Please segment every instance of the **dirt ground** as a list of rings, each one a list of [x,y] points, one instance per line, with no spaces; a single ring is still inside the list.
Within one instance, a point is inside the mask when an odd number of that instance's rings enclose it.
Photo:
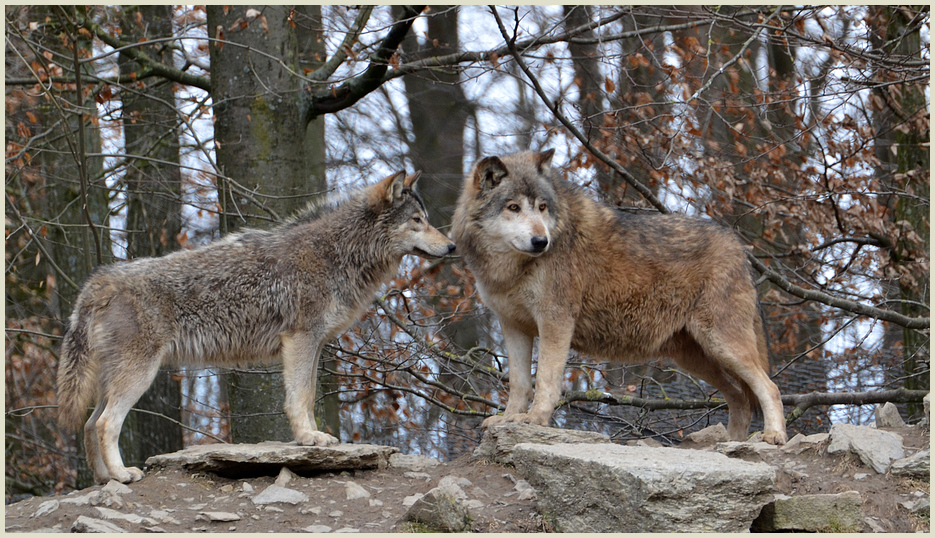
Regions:
[[[406,530],[399,522],[408,509],[404,504],[405,497],[428,492],[444,477],[463,478],[462,488],[473,503],[473,532],[543,532],[549,530],[536,512],[536,500],[523,497],[514,484],[520,479],[513,468],[465,457],[417,472],[397,468],[325,474],[295,478],[287,487],[305,493],[310,500],[295,505],[282,503],[257,507],[250,499],[273,483],[276,476],[230,479],[208,474],[192,474],[173,469],[153,470],[141,481],[130,485],[131,493],[120,493],[121,505],[111,504],[110,509],[147,518],[141,521],[108,520],[129,532],[276,532],[333,531],[378,533]],[[865,531],[910,532],[929,531],[929,510],[913,513],[904,505],[929,498],[930,489],[928,481],[903,479],[877,474],[852,455],[831,455],[812,449],[796,455],[773,451],[767,456],[750,455],[744,458],[768,462],[781,470],[777,472],[776,491],[790,495],[857,491],[862,495],[864,512],[877,526],[866,525]],[[32,498],[6,506],[6,532],[27,532],[39,530],[67,532],[79,516],[102,518],[98,506],[65,502],[102,489],[99,485],[67,496]],[[929,445],[929,433],[914,426],[892,430],[903,436],[907,454]],[[362,487],[370,496],[348,500],[348,481]],[[240,518],[230,521],[211,521],[207,512],[227,512]],[[56,509],[36,516],[42,504],[54,499],[60,501]]]

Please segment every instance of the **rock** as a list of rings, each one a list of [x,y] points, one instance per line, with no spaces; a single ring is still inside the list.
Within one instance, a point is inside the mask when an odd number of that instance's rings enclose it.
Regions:
[[[470,530],[471,520],[468,508],[457,498],[449,492],[447,488],[434,488],[415,502],[403,517],[403,521],[416,523],[422,525],[426,530],[434,532],[461,532]]]
[[[449,475],[440,479],[437,487],[445,490],[462,500],[467,498],[467,494],[463,491],[462,487],[469,487],[473,485],[468,479]]]
[[[502,423],[490,426],[486,430],[480,444],[473,452],[474,457],[506,464],[512,463],[512,452],[515,445],[521,443],[533,443],[547,445],[551,445],[559,443],[610,443],[610,439],[607,435],[591,432],[553,428],[530,424],[516,423]]]
[[[925,449],[917,452],[911,456],[893,462],[890,468],[891,473],[895,476],[903,476],[915,478],[921,478],[928,481],[930,476],[930,449]]]
[[[275,503],[286,503],[294,505],[308,501],[308,496],[302,492],[278,486],[273,484],[251,499],[254,504],[259,505],[263,505]]]
[[[890,402],[886,402],[885,404],[876,406],[875,411],[875,422],[877,428],[891,428],[904,427],[905,423],[902,419],[896,405]]]
[[[528,481],[524,480],[520,480],[515,483],[514,490],[520,493],[517,498],[519,500],[532,500],[536,499],[536,493],[534,488],[530,485]]]
[[[287,467],[282,467],[278,476],[274,483],[276,485],[281,487],[285,487],[292,481],[298,477]]]
[[[129,532],[112,523],[97,519],[85,516],[78,516],[77,520],[71,525],[71,532],[88,533],[124,533]]]
[[[769,465],[732,459],[714,452],[671,448],[628,447],[610,444],[595,444],[582,451],[580,445],[565,444],[549,446],[525,443],[514,446],[513,464],[537,491],[538,511],[560,532],[746,532],[763,505],[770,501],[775,472]]]
[[[345,482],[346,496],[348,500],[368,498],[372,496],[366,489],[352,481]]]
[[[226,512],[201,512],[198,516],[202,516],[209,521],[216,522],[227,522],[238,521],[242,519],[240,515],[238,514]]]
[[[900,504],[909,511],[913,513],[928,512],[930,511],[930,500],[927,498],[920,498],[920,499],[905,501]]]
[[[333,531],[336,533],[360,533],[359,529],[347,527],[346,527]]]
[[[315,524],[317,525],[312,525],[303,529],[304,532],[315,533],[328,533],[332,531],[331,527],[325,525]]]
[[[35,513],[28,517],[33,518],[40,517],[49,514],[53,512],[59,508],[61,503],[57,500],[53,499],[44,502],[40,504]]]
[[[838,494],[803,495],[780,498],[766,505],[751,527],[752,532],[786,532],[790,531],[811,532],[858,532],[862,530],[865,517],[861,509],[862,500],[860,494],[854,490]]]
[[[327,514],[331,517],[335,518],[339,518],[343,516],[344,515],[343,511],[337,510],[335,510]]]
[[[181,522],[170,515],[168,511],[163,510],[159,510],[153,509],[150,513],[151,517],[164,524],[169,523],[177,525],[181,525]]]
[[[255,488],[250,484],[246,482],[243,482],[242,487],[242,491],[246,493],[251,493],[255,491]]]
[[[128,486],[122,483],[115,480],[110,480],[102,489],[102,491],[114,495],[124,495],[132,493],[132,489]]]
[[[422,472],[430,468],[435,467],[441,464],[439,460],[418,455],[410,455],[398,453],[394,453],[389,456],[389,466],[415,472]]]
[[[265,442],[257,444],[223,444],[193,445],[174,453],[153,456],[146,460],[146,464],[153,467],[180,467],[192,472],[209,472],[228,477],[260,476],[274,474],[284,466],[297,473],[382,468],[387,466],[391,454],[399,451],[393,447],[362,444],[358,445],[342,444],[323,447],[315,446],[300,446],[293,443]]]
[[[681,444],[687,447],[692,448],[710,446],[720,443],[731,441],[726,429],[723,424],[718,423],[687,435]]]
[[[373,507],[376,506],[383,506],[384,503],[381,500],[377,499],[369,499],[368,502],[369,506]]]
[[[865,517],[864,521],[870,528],[874,533],[883,533],[887,532],[885,528],[880,525],[877,518],[869,517]]]
[[[742,458],[752,456],[758,457],[765,453],[778,450],[780,447],[764,442],[746,442],[728,441],[715,444],[715,450],[729,457]]]
[[[828,453],[852,452],[857,454],[863,463],[874,469],[877,473],[884,474],[892,462],[904,458],[905,453],[902,447],[902,438],[897,434],[867,427],[840,423],[832,424],[829,434],[831,439],[828,449]]]
[[[820,433],[806,436],[801,433],[797,434],[779,449],[788,453],[800,454],[807,450],[816,449],[830,437],[827,433]]]
[[[404,507],[411,507],[415,502],[421,498],[425,494],[413,494],[415,495],[406,496],[402,503]]]
[[[127,514],[103,507],[98,506],[95,509],[102,518],[109,520],[117,520],[126,521],[133,524],[153,526],[157,523],[155,520],[134,514]]]
[[[428,480],[432,477],[428,473],[420,472],[407,471],[403,473],[403,476],[407,478],[420,479]]]

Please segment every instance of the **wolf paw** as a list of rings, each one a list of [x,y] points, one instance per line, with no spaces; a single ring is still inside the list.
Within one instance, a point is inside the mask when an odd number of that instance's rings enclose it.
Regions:
[[[481,423],[481,428],[487,428],[494,425],[500,424],[507,421],[506,415],[495,415],[487,418]]]
[[[301,436],[297,440],[298,444],[304,446],[326,446],[338,444],[339,440],[333,436],[319,431],[313,431]]]
[[[787,435],[783,432],[764,432],[762,439],[765,442],[775,445],[784,445],[787,441]]]
[[[144,473],[139,468],[133,467],[125,467],[120,469],[115,473],[111,473],[110,478],[126,484],[138,481],[144,477]]]

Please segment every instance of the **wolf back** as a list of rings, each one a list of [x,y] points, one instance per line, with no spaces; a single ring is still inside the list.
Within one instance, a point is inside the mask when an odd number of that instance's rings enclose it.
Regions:
[[[350,326],[368,306],[379,286],[394,274],[406,253],[437,258],[451,253],[455,245],[428,222],[423,201],[412,189],[418,175],[407,176],[400,171],[330,207],[313,207],[271,231],[247,230],[201,248],[100,268],[89,279],[79,295],[64,338],[58,376],[59,417],[64,426],[78,427],[90,402],[98,404],[85,425],[85,449],[96,480],[103,483],[112,478],[124,482],[140,480],[142,471],[124,466],[116,443],[126,414],[152,382],[161,366],[172,364],[236,365],[282,361],[286,396],[285,410],[297,441],[304,445],[328,445],[338,440],[317,430],[314,415],[317,363],[323,344]]]
[[[526,152],[480,160],[466,178],[453,220],[452,235],[465,262],[475,276],[482,299],[499,317],[509,360],[510,391],[504,415],[488,418],[485,425],[507,420],[547,424],[561,396],[561,382],[569,348],[610,361],[641,362],[658,357],[671,357],[681,368],[711,383],[723,393],[730,410],[728,431],[734,439],[745,438],[756,403],[763,409],[765,421],[764,440],[779,444],[786,440],[779,390],[771,380],[762,320],[749,266],[742,246],[731,231],[703,219],[672,215],[641,215],[624,213],[593,200],[582,188],[558,178],[551,168],[552,150],[541,153]],[[538,388],[533,392],[531,377],[532,341],[539,336]]]

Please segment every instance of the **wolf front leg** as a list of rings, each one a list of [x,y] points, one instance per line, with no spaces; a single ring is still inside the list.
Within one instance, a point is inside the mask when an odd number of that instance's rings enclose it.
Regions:
[[[539,348],[535,395],[529,411],[506,420],[548,426],[552,414],[561,397],[563,376],[566,363],[574,330],[574,319],[554,318],[539,322]]]
[[[283,374],[286,394],[285,403],[285,411],[298,444],[306,446],[325,446],[339,443],[338,439],[326,433],[318,431],[314,413],[319,358],[323,345],[323,337],[312,333],[299,333],[292,335],[282,335]]]
[[[511,324],[501,319],[501,326],[508,357],[509,373],[509,394],[504,414],[489,417],[483,422],[482,428],[505,421],[509,421],[511,417],[525,413],[533,393],[531,368],[533,336],[525,333]]]

